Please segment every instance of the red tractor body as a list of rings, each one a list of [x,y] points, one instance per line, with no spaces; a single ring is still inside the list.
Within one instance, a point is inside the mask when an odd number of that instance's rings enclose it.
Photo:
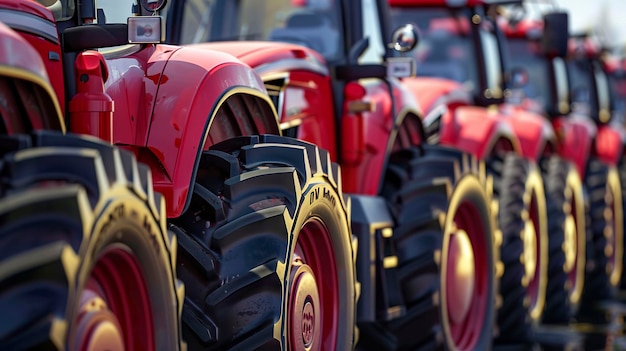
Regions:
[[[297,127],[297,138],[317,144],[330,151],[332,159],[341,161],[345,191],[369,195],[377,194],[381,182],[382,172],[376,171],[384,168],[390,145],[396,132],[406,117],[415,119],[419,111],[413,99],[396,83],[392,81],[391,86],[381,80],[373,80],[363,85],[355,82],[345,85],[343,107],[339,109],[328,101],[334,101],[332,79],[328,70],[326,61],[320,54],[309,48],[286,43],[258,42],[234,42],[218,43],[196,44],[214,50],[228,52],[251,66],[270,85],[274,79],[281,80],[288,72],[288,78],[283,87],[282,105],[278,106],[281,125],[285,128]],[[421,136],[421,126],[413,121],[412,132],[407,142],[413,145],[419,144]],[[351,131],[341,138],[341,144],[337,144],[338,129]],[[341,126],[336,126],[337,120],[341,120]]]
[[[557,78],[558,73],[553,70],[543,71],[533,66],[525,67],[532,64],[543,65],[549,68],[555,57],[541,52],[541,47],[539,40],[544,27],[544,22],[540,20],[523,19],[514,26],[502,22],[503,31],[509,41],[509,45],[513,65],[518,65],[528,70],[533,80],[531,84],[540,84],[538,74],[547,74],[545,79],[549,83],[544,85],[543,91],[535,92],[535,96],[522,96],[521,106],[525,105],[536,112],[544,115],[549,114],[548,119],[557,135],[556,149],[559,155],[575,164],[580,176],[584,177],[588,160],[593,151],[593,144],[598,132],[596,125],[585,116],[578,113],[571,113],[568,100],[562,95],[569,90],[567,79],[563,80],[562,76]],[[544,103],[533,100],[536,96]],[[530,63],[526,65],[520,64],[525,61]]]
[[[97,136],[134,152],[140,161],[151,166],[155,189],[166,196],[168,216],[179,217],[189,200],[189,190],[195,165],[202,150],[197,145],[211,145],[234,135],[233,131],[216,129],[212,140],[205,144],[206,138],[218,107],[231,96],[246,93],[256,97],[264,103],[262,118],[251,120],[247,132],[254,130],[259,134],[279,134],[275,118],[266,117],[271,109],[263,83],[245,64],[233,57],[222,52],[165,45],[145,47],[131,54],[107,58],[94,51],[78,54],[76,61],[76,76],[86,76],[90,78],[90,83],[76,82],[76,94],[69,102],[70,131]],[[10,22],[18,22],[21,17],[34,18],[45,23],[48,36],[42,40],[36,27],[24,26],[20,34],[32,44],[45,57],[46,69],[59,100],[63,102],[65,78],[63,74],[61,40],[56,32],[56,25],[50,11],[34,1],[15,1],[1,0],[0,5]],[[216,81],[220,81],[220,89],[212,89]]]
[[[167,36],[169,42],[229,53],[250,66],[262,79],[275,105],[283,134],[314,143],[328,150],[331,158],[341,166],[343,188],[352,200],[353,212],[352,224],[359,241],[357,261],[361,293],[357,317],[361,331],[359,348],[377,350],[386,347],[387,335],[393,335],[393,348],[410,349],[432,346],[432,342],[459,349],[482,348],[491,343],[493,310],[492,295],[496,257],[492,255],[490,220],[471,223],[470,217],[486,218],[491,214],[481,198],[467,197],[469,188],[490,193],[481,163],[467,154],[442,147],[430,147],[425,142],[420,110],[413,96],[396,77],[412,74],[412,60],[392,57],[389,43],[409,49],[416,44],[415,33],[408,27],[396,31],[394,41],[388,23],[388,5],[383,1],[344,0],[338,1],[272,1],[208,0],[199,2],[181,1],[169,9]],[[458,186],[462,179],[479,181],[470,187]],[[462,263],[472,267],[469,277],[462,272]],[[473,292],[469,295],[456,294],[463,289]],[[201,23],[198,27],[187,27],[186,23]]]
[[[410,88],[424,110],[427,119],[430,112],[446,105],[447,109],[440,126],[441,143],[457,147],[481,158],[487,158],[499,148],[505,148],[535,160],[553,147],[555,136],[550,125],[542,116],[503,104],[505,91],[504,87],[493,82],[497,79],[504,80],[505,74],[499,46],[489,47],[477,37],[485,29],[494,37],[489,40],[498,40],[494,23],[483,21],[489,28],[482,28],[477,24],[470,24],[473,16],[486,16],[487,6],[485,1],[471,1],[454,4],[445,1],[389,0],[396,18],[395,23],[400,23],[411,19],[419,25],[426,38],[434,36],[443,41],[445,36],[450,36],[455,41],[464,41],[463,45],[444,47],[441,42],[433,43],[429,53],[417,53],[418,65],[418,77],[403,79],[403,83]],[[474,76],[474,92],[463,85],[463,81],[447,77],[443,73],[452,74],[460,68],[473,71],[460,73],[456,76]],[[498,65],[490,72],[486,69],[487,65]],[[462,62],[467,55],[474,55],[471,60]],[[432,17],[427,14],[433,12]]]
[[[46,346],[61,350],[94,347],[157,350],[201,349],[301,349],[324,350],[353,348],[355,341],[355,312],[358,287],[355,281],[355,242],[350,231],[350,209],[344,201],[339,169],[325,150],[304,141],[282,137],[276,113],[262,79],[248,65],[230,54],[201,47],[161,45],[161,22],[156,14],[166,1],[128,2],[131,18],[120,23],[108,23],[105,19],[118,16],[119,7],[97,8],[94,0],[45,2],[50,8],[28,0],[0,1],[0,20],[14,31],[0,27],[3,45],[12,43],[3,36],[30,42],[1,51],[0,57],[13,67],[40,63],[35,74],[16,78],[11,73],[0,76],[0,95],[13,109],[0,113],[6,121],[2,148],[4,183],[0,207],[0,216],[15,218],[0,229],[26,237],[32,229],[41,234],[47,225],[54,235],[22,240],[19,246],[0,244],[0,268],[10,268],[2,279],[3,287],[23,291],[46,275],[29,274],[36,242],[68,246],[48,261],[41,263],[55,265],[54,277],[61,285],[45,303],[31,304],[31,295],[0,293],[3,323],[11,326],[0,334],[0,343],[16,351]],[[22,189],[42,183],[54,193],[39,200]],[[27,92],[23,80],[39,83],[51,97]],[[24,204],[35,219],[15,217],[16,205]],[[64,130],[67,123],[69,135],[53,134],[45,130]],[[22,313],[23,319],[9,321],[4,318]],[[65,199],[71,191],[79,192],[74,201]],[[101,141],[79,135],[97,136]]]
[[[2,3],[2,8],[15,10],[11,12],[4,12],[1,16],[0,20],[9,26],[15,25],[24,26],[34,26],[38,27],[37,33],[25,32],[20,32],[21,36],[31,44],[35,48],[42,58],[46,57],[49,59],[43,60],[51,83],[60,101],[64,101],[64,84],[62,62],[60,56],[60,40],[53,17],[50,11],[44,8],[34,1],[6,1]],[[61,111],[65,112],[65,105],[61,103]]]
[[[139,160],[152,166],[155,190],[163,193],[168,200],[168,216],[177,217],[182,213],[189,199],[190,182],[201,150],[198,145],[208,146],[234,136],[232,129],[216,127],[208,140],[208,131],[216,117],[218,107],[231,97],[240,94],[256,96],[261,100],[266,99],[264,85],[247,67],[233,57],[222,53],[190,48],[164,46],[148,49],[134,55],[107,60],[110,78],[105,86],[106,92],[117,105],[113,120],[113,143],[137,150]],[[241,128],[244,134],[254,131],[261,134],[279,134],[275,120],[253,119]],[[222,89],[214,89],[215,82],[220,82]],[[269,106],[262,106],[258,108],[269,110]],[[145,93],[140,92],[143,86]],[[184,114],[176,111],[187,111]],[[247,77],[243,82],[241,77]],[[186,72],[183,76],[179,72]]]
[[[375,196],[379,190],[382,174],[385,163],[393,137],[406,116],[415,119],[419,111],[413,99],[396,83],[391,83],[392,95],[388,84],[379,80],[373,80],[364,85],[354,82],[345,86],[343,107],[339,109],[332,102],[334,98],[333,93],[332,81],[325,58],[312,49],[287,43],[265,42],[223,42],[196,44],[192,46],[226,52],[235,56],[252,67],[270,87],[275,81],[284,80],[278,110],[281,126],[286,129],[297,128],[297,138],[314,143],[330,151],[332,160],[341,160],[344,188],[348,192]],[[407,142],[413,145],[419,144],[421,136],[421,126],[413,119],[412,134]],[[350,130],[342,139],[341,143],[337,145],[337,134],[340,130]],[[341,126],[337,126],[337,120],[341,120]]]

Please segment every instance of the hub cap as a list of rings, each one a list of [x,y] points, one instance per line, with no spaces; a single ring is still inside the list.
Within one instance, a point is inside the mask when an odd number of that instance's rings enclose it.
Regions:
[[[460,323],[466,318],[470,308],[475,282],[475,261],[471,243],[469,237],[465,231],[457,229],[450,239],[450,256],[447,279],[447,283],[450,290],[446,296],[447,300],[448,306],[453,312],[450,317],[453,323]]]
[[[444,238],[443,256],[445,267],[443,271],[441,291],[444,303],[444,327],[448,329],[452,344],[450,348],[457,350],[475,350],[484,329],[490,327],[485,325],[486,310],[491,302],[489,285],[490,258],[487,248],[493,244],[485,240],[485,228],[483,220],[489,216],[485,216],[472,200],[464,200],[458,204],[450,222],[446,222],[446,226],[450,229]]]
[[[537,241],[535,228],[532,220],[526,220],[522,236],[524,250],[523,254],[523,258],[525,275],[524,277],[525,285],[528,285],[530,281],[534,278],[536,272],[538,255],[536,249],[537,245]]]
[[[127,248],[120,245],[115,245],[102,253],[96,262],[80,296],[80,306],[75,317],[71,340],[76,350],[87,351],[132,350],[143,350],[150,351],[155,349],[153,327],[152,313],[147,286],[137,258]]]
[[[332,350],[336,349],[338,340],[339,312],[339,286],[336,260],[330,235],[326,226],[320,221],[316,219],[310,219],[304,226],[298,235],[293,257],[291,261],[290,289],[288,305],[288,350],[295,351],[311,351]]]
[[[577,253],[576,222],[574,217],[571,213],[567,215],[564,225],[564,237],[563,248],[565,255],[565,259],[564,270],[568,273],[575,272],[575,268],[577,256],[576,253]]]
[[[97,287],[89,287],[82,293],[81,300],[80,311],[77,318],[77,334],[76,345],[80,345],[80,351],[95,351],[124,350],[123,334],[116,316],[110,311],[105,301],[93,289],[97,289]]]
[[[292,290],[290,295],[291,301],[292,343],[293,350],[319,350],[321,345],[320,320],[315,310],[320,308],[319,294],[314,275],[310,267],[304,264],[293,265],[292,272]]]

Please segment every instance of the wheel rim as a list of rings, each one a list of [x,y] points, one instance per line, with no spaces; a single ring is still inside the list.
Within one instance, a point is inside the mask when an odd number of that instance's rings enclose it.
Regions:
[[[75,331],[74,340],[77,350],[86,351],[127,350],[154,350],[154,326],[147,285],[137,258],[128,250],[123,247],[113,246],[101,254],[94,267],[80,296],[80,307],[75,320]]]
[[[463,201],[453,216],[453,229],[447,242],[446,254],[445,285],[442,290],[446,304],[446,316],[449,324],[451,337],[455,347],[460,350],[470,350],[475,348],[480,338],[482,329],[490,326],[483,325],[489,298],[489,282],[488,275],[482,272],[489,272],[489,257],[486,247],[492,243],[487,243],[484,236],[485,228],[482,222],[475,219],[484,217],[472,201]],[[471,290],[458,290],[457,289],[471,289]]]
[[[336,261],[330,234],[322,222],[312,219],[306,223],[298,235],[291,266],[289,305],[289,325],[288,330],[289,350],[302,351],[331,350],[336,347],[338,336],[339,306],[337,271]]]
[[[563,246],[565,257],[564,269],[568,274],[568,278],[570,282],[568,285],[574,286],[576,278],[577,250],[577,239],[576,221],[575,217],[572,213],[568,213],[565,220],[564,227],[564,241]]]
[[[583,245],[586,239],[584,230],[584,226],[580,221],[584,216],[584,212],[579,214],[579,203],[574,193],[577,190],[571,186],[567,186],[565,190],[565,197],[564,210],[566,218],[564,225],[564,239],[563,248],[565,255],[564,269],[567,274],[566,286],[569,291],[569,295],[571,303],[576,303],[580,297],[582,289],[582,271],[584,268],[580,261],[581,250],[585,247]]]
[[[523,278],[522,283],[527,286],[527,295],[529,306],[530,315],[534,319],[538,318],[541,314],[542,307],[539,300],[541,292],[541,268],[543,263],[540,255],[541,249],[541,240],[540,215],[537,202],[537,194],[533,192],[528,211],[523,213],[525,224],[522,236],[524,249],[523,254],[524,270],[525,274]]]
[[[615,286],[620,284],[622,270],[623,240],[623,227],[622,209],[621,186],[618,174],[614,171],[610,171],[608,176],[607,187],[605,194],[605,200],[607,208],[604,214],[604,218],[606,222],[606,226],[604,234],[607,241],[605,249],[605,254],[607,257],[607,272],[610,278],[610,285]]]
[[[450,314],[450,320],[455,324],[460,324],[467,315],[471,306],[472,295],[465,292],[474,291],[475,278],[475,259],[470,238],[464,230],[455,228],[454,232],[450,238],[448,268],[447,283],[449,290],[446,296],[449,310],[454,312]]]

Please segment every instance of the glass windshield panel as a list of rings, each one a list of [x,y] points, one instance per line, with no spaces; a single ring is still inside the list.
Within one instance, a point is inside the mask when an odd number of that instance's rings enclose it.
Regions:
[[[613,107],[615,111],[619,113],[623,118],[626,111],[626,75],[622,72],[610,75],[611,91],[614,103]]]
[[[185,5],[181,43],[185,44],[210,41],[241,40],[265,40],[295,43],[314,49],[329,59],[337,57],[342,43],[340,32],[340,25],[339,10],[335,7],[339,6],[338,2],[330,0],[186,0]],[[234,13],[226,12],[234,8]]]
[[[115,23],[126,23],[128,18],[129,17],[133,16],[133,5],[137,3],[136,1],[126,0],[97,0],[97,7],[103,10],[106,19],[106,23],[112,24]]]
[[[477,84],[477,80],[475,53],[470,34],[470,27],[467,13],[462,11],[454,11],[443,8],[421,8],[417,9],[407,8],[391,8],[392,20],[392,29],[408,23],[418,26],[420,33],[420,41],[417,47],[412,52],[417,62],[417,76],[438,77],[454,80],[466,84],[472,91]]]
[[[184,7],[181,31],[181,43],[195,43],[208,41],[211,34],[211,16],[215,1],[211,0],[187,0]]]
[[[521,67],[528,73],[528,83],[521,88],[527,98],[533,99],[545,109],[549,108],[548,104],[551,100],[550,83],[549,79],[548,62],[544,57],[538,55],[538,43],[522,39],[510,39],[508,45],[511,68]],[[565,86],[565,93],[567,93],[567,86]]]
[[[574,111],[585,114],[589,114],[593,111],[598,111],[598,107],[597,102],[593,93],[592,78],[592,72],[591,67],[585,59],[575,59],[567,61],[572,85],[572,107]]]
[[[49,9],[52,13],[55,20],[60,21],[70,19],[74,15],[75,9],[75,0],[36,0],[36,1]]]
[[[384,42],[381,36],[382,30],[380,26],[377,4],[376,0],[363,0],[362,22],[366,24],[363,29],[364,33],[364,37],[369,37],[369,45],[359,61],[362,64],[370,64],[383,63],[385,52]]]

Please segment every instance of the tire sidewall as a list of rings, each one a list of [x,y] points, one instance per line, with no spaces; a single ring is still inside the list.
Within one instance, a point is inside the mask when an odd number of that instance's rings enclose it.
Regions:
[[[304,189],[298,210],[294,215],[294,221],[291,228],[291,236],[287,260],[288,267],[291,261],[300,230],[306,222],[314,218],[320,220],[327,229],[334,251],[334,255],[337,272],[337,281],[339,298],[338,302],[340,310],[337,333],[338,338],[336,348],[338,350],[347,350],[352,349],[355,342],[354,337],[354,327],[356,323],[355,312],[355,271],[346,267],[354,267],[354,255],[352,251],[351,234],[348,218],[342,198],[338,193],[336,188],[332,187],[326,180],[316,180],[309,183]],[[287,296],[292,286],[285,286],[285,296]],[[291,273],[289,267],[284,280],[288,280]],[[287,316],[284,328],[288,328],[290,322]],[[286,312],[289,299],[287,297],[284,302]],[[287,331],[282,335],[287,336]]]
[[[96,207],[96,213],[89,228],[89,234],[85,235],[79,254],[80,262],[76,276],[76,281],[72,283],[68,307],[69,324],[73,325],[80,305],[80,296],[98,259],[103,252],[112,246],[124,248],[134,255],[142,272],[150,299],[155,350],[178,350],[180,343],[179,325],[177,312],[179,307],[177,302],[174,269],[172,257],[175,245],[167,245],[168,235],[165,229],[155,218],[145,203],[135,197],[118,192],[110,197],[103,196],[107,201],[101,201]],[[69,335],[67,343],[71,345],[74,335]],[[69,327],[72,332],[75,327]]]

